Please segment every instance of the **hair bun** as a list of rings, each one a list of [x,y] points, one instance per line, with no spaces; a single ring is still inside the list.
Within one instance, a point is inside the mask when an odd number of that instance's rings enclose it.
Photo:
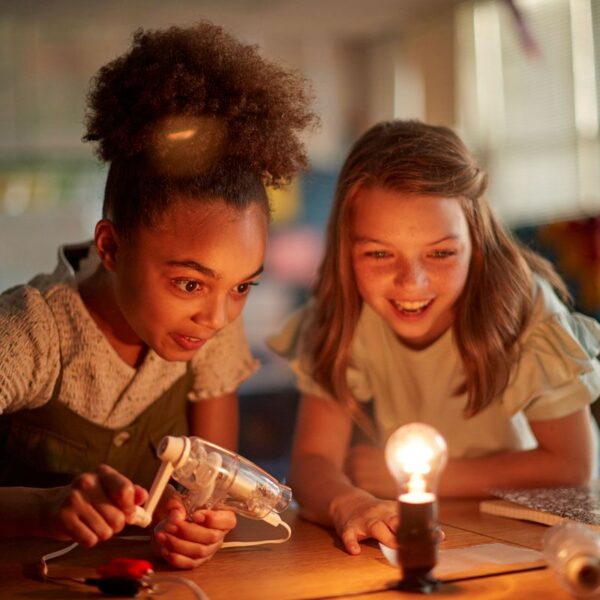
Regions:
[[[316,125],[318,119],[308,106],[312,98],[305,80],[296,73],[284,70],[261,57],[256,46],[241,43],[218,26],[206,21],[187,28],[176,27],[152,31],[136,30],[131,47],[126,53],[101,68],[92,82],[88,97],[87,130],[84,140],[97,142],[97,155],[107,162],[143,154],[151,157],[157,166],[175,174],[186,175],[204,170],[218,160],[234,158],[245,163],[248,169],[259,174],[268,174],[274,184],[288,180],[299,170],[307,167],[308,161],[298,134],[303,129]]]

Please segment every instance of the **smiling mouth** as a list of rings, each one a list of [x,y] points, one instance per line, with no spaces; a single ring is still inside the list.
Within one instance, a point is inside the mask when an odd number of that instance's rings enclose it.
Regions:
[[[400,312],[406,315],[415,316],[420,314],[424,312],[432,303],[433,299],[428,300],[420,301],[402,301],[390,300],[391,304]]]

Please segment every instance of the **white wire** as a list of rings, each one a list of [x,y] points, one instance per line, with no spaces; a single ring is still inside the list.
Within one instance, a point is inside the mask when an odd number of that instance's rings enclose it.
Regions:
[[[42,556],[40,560],[42,569],[42,574],[47,576],[48,572],[47,561],[57,558],[66,554],[78,546],[78,543],[73,543],[68,546],[62,549]]]
[[[221,548],[230,548],[245,547],[269,544],[278,544],[283,543],[289,540],[291,536],[291,527],[285,522],[281,520],[277,525],[283,527],[286,531],[286,536],[279,539],[248,541],[239,541],[225,542]],[[185,578],[172,576],[172,577],[161,576],[160,578],[151,578],[155,581],[168,581],[175,582],[188,587],[194,592],[195,596],[198,600],[209,600],[208,596],[204,593],[202,589],[193,582]],[[77,547],[79,543],[73,543],[68,546],[59,550],[43,555],[40,560],[42,575],[48,576],[48,567],[47,562],[51,560],[65,555]],[[125,539],[135,541],[148,541],[150,536],[119,536],[119,539]]]
[[[209,600],[209,598],[203,590],[193,581],[183,577],[163,575],[153,576],[149,578],[150,583],[155,584],[159,584],[163,582],[168,582],[180,584],[186,586],[194,593],[194,597],[198,600]],[[161,595],[167,591],[167,590],[161,592],[160,588],[154,592],[154,595]]]
[[[284,521],[280,521],[278,525],[284,527],[286,530],[287,534],[285,537],[278,539],[265,540],[253,541],[245,541],[247,542],[239,541],[225,542],[222,546],[222,548],[226,548],[243,547],[260,545],[267,544],[277,544],[285,542],[289,540],[291,536],[291,529],[289,525]]]

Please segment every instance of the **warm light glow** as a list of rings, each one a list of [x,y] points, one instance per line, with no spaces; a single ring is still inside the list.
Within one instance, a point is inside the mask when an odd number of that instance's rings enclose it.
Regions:
[[[196,134],[197,130],[195,129],[187,129],[185,130],[170,132],[166,134],[167,139],[174,141],[178,141],[187,140],[191,138]]]
[[[408,425],[401,427],[392,434],[388,440],[385,451],[388,467],[398,486],[402,499],[408,502],[425,502],[434,500],[438,478],[446,463],[447,447],[443,438],[434,428],[422,423],[413,423]]]

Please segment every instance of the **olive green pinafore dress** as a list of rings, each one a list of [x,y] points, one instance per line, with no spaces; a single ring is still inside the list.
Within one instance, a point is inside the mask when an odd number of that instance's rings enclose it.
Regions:
[[[0,486],[50,487],[69,484],[79,473],[93,470],[101,464],[108,464],[139,485],[149,488],[159,465],[155,450],[163,436],[170,435],[178,436],[187,434],[186,398],[191,385],[191,375],[189,371],[142,413],[129,426],[110,429],[93,423],[78,415],[58,400],[60,393],[60,376],[55,388],[51,400],[42,407],[0,416]]]

